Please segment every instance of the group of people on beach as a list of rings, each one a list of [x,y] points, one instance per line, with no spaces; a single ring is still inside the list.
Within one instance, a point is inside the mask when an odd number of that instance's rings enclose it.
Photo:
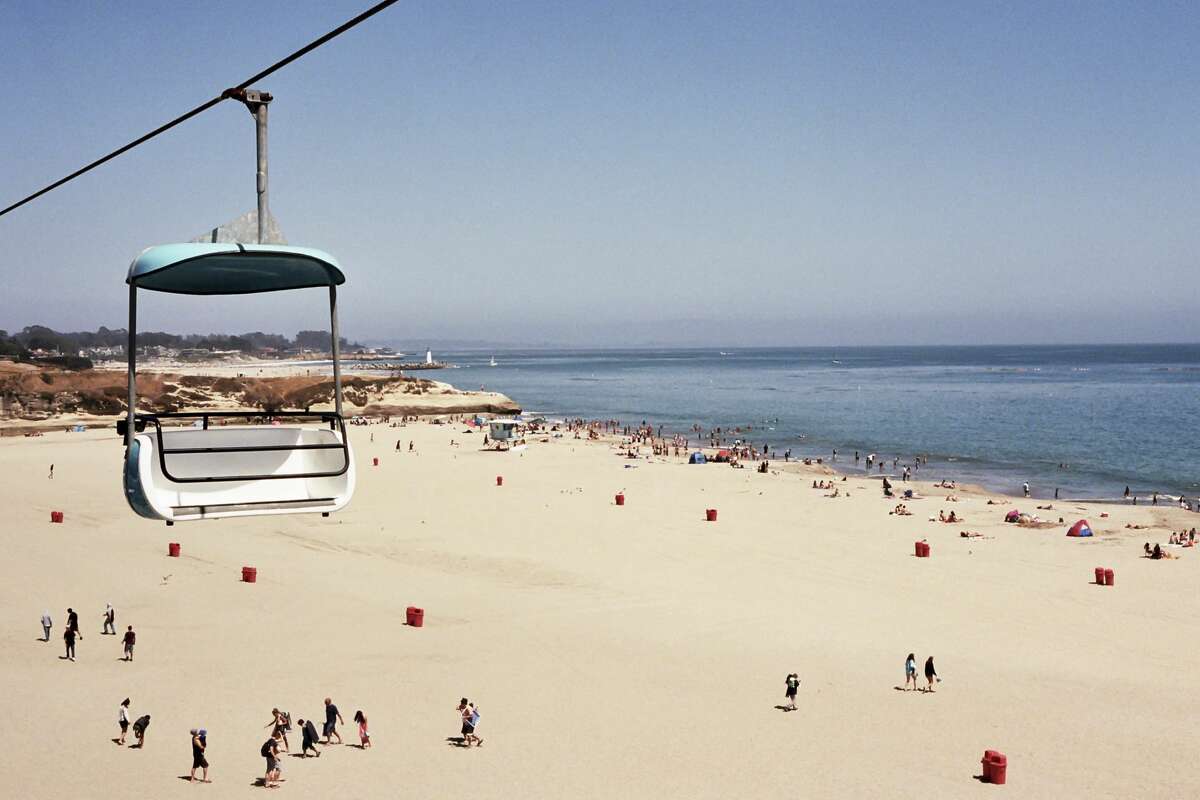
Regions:
[[[64,629],[63,637],[65,652],[59,659],[74,662],[76,658],[76,643],[84,638],[79,628],[78,614],[73,608],[68,607],[66,613],[67,620]],[[134,647],[136,643],[136,633],[130,624],[122,637],[123,651],[123,660],[128,662],[133,660]],[[116,635],[114,607],[109,603],[106,607],[103,617],[102,635]],[[49,642],[54,622],[49,610],[44,610],[40,622],[43,632],[42,642]]]
[[[261,784],[267,788],[276,788],[283,780],[279,753],[291,751],[286,733],[293,728],[291,714],[276,707],[271,710],[272,717],[265,727],[272,729],[271,736],[260,746],[260,754],[266,761],[266,770]],[[324,741],[319,743],[326,746],[343,743],[336,726],[345,724],[339,710],[330,697],[324,697],[324,722],[322,730]],[[310,749],[315,757],[322,755],[317,746],[319,739],[313,720],[299,718],[295,721],[302,735],[302,748],[298,756],[308,758]],[[366,714],[361,710],[357,710],[353,719],[357,725],[360,741],[359,747],[364,750],[371,747],[371,739]]]

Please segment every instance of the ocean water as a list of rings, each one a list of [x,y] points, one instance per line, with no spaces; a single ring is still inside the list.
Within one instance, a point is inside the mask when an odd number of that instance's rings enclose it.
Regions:
[[[976,482],[995,490],[1016,494],[1027,480],[1035,497],[1052,497],[1056,488],[1066,497],[1115,498],[1128,486],[1142,498],[1156,492],[1194,497],[1200,493],[1200,465],[1192,426],[1200,422],[1200,345],[1124,345],[1120,346],[1035,346],[810,348],[716,349],[448,352],[438,357],[459,366],[437,375],[464,389],[484,387],[508,394],[528,411],[562,417],[615,418],[631,426],[645,420],[670,432],[686,432],[694,425],[744,428],[743,440],[804,456],[829,457],[836,447],[839,468],[855,472],[854,450],[883,457],[909,463],[917,453],[929,458],[916,477]]]

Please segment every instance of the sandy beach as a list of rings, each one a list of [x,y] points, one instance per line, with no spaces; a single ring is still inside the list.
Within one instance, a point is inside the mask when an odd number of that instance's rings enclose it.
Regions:
[[[1200,708],[1194,675],[1200,674],[1200,550],[1169,548],[1179,560],[1142,559],[1142,542],[1166,543],[1170,531],[1194,527],[1197,515],[1170,508],[1044,504],[959,489],[953,493],[918,482],[909,517],[891,516],[876,479],[837,479],[845,498],[810,488],[818,470],[757,472],[667,458],[621,459],[610,444],[558,438],[509,453],[479,452],[478,434],[424,423],[351,429],[360,479],[350,508],[331,518],[287,516],[164,525],[135,517],[120,492],[121,445],[112,430],[0,439],[6,557],[0,567],[0,670],[9,693],[10,734],[0,766],[0,783],[15,797],[257,796],[272,706],[321,721],[323,697],[331,696],[348,723],[358,708],[370,718],[374,749],[330,746],[319,760],[284,757],[283,797],[920,797],[1196,797],[1200,784],[1187,749]],[[128,695],[134,717],[153,716],[142,751],[114,745],[118,704]],[[942,681],[932,693],[902,691],[904,657],[934,655]],[[189,728],[207,727],[213,785],[189,786]],[[461,696],[480,704],[482,748],[455,747]],[[114,604],[118,632],[132,624],[139,635],[135,661],[121,662],[120,637],[100,635],[104,603]],[[1008,786],[996,788],[975,780],[985,748],[1008,756]],[[60,659],[67,606],[79,611],[83,636],[75,663]],[[1030,530],[1001,522],[1013,506],[1068,524]],[[800,675],[799,711],[783,713],[784,677]],[[1089,518],[1097,536],[1082,541],[1063,536],[1075,519]],[[409,604],[426,609],[423,629],[403,625]],[[1115,569],[1115,587],[1093,585],[1095,566]],[[50,643],[38,642],[43,609],[55,618]],[[950,508],[966,519],[959,526],[927,521]],[[257,584],[239,582],[243,565],[258,567]],[[932,558],[914,558],[914,540],[931,544]],[[167,542],[181,542],[182,558],[167,557]],[[351,723],[341,730],[346,743],[358,741]],[[52,509],[66,513],[63,525],[49,523]],[[719,509],[718,522],[703,521],[705,508]]]

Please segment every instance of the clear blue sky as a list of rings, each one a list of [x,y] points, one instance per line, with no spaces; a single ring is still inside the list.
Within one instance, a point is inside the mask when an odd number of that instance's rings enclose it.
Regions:
[[[277,99],[271,107],[272,207],[289,241],[334,252],[349,272],[342,319],[347,336],[371,339],[475,339],[572,344],[830,344],[1200,340],[1200,13],[1194,3],[560,3],[402,3],[262,83]],[[370,5],[370,0],[105,3],[0,1],[0,68],[5,76],[0,131],[1,206],[208,98]],[[253,207],[253,124],[243,107],[229,102],[0,220],[0,328],[41,322],[65,330],[125,324],[125,266],[146,245],[188,239]],[[144,326],[177,331],[293,330],[323,324],[321,296],[202,301],[153,295],[144,306]]]

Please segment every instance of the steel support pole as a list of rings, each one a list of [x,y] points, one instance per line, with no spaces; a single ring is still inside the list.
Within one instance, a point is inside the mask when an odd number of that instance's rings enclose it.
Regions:
[[[125,438],[126,448],[131,447],[135,430],[136,380],[136,286],[131,283],[129,289],[129,314],[127,340],[128,382],[127,393],[127,422]]]
[[[335,409],[338,416],[342,416],[342,387],[341,383],[339,331],[337,308],[337,294],[335,285],[330,285],[329,289],[331,321],[332,355],[334,375],[334,389]]]
[[[269,217],[268,202],[268,163],[267,156],[268,112],[268,101],[261,101],[252,105],[252,111],[256,124],[257,176],[256,188],[257,192],[257,232],[259,245],[264,243],[267,221]]]

